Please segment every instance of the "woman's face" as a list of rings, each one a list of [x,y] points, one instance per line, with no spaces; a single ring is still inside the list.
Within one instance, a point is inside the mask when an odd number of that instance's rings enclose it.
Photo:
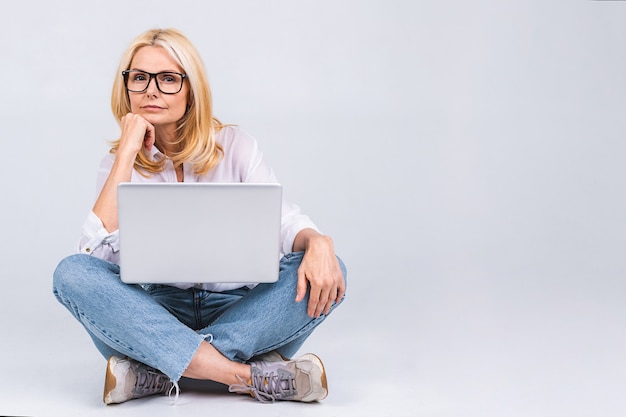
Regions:
[[[172,124],[174,128],[177,122],[181,119],[186,112],[188,93],[189,88],[187,82],[183,82],[182,90],[175,94],[165,94],[158,90],[154,77],[152,78],[146,90],[142,92],[129,92],[130,103],[132,113],[140,115],[155,126],[163,127]],[[148,73],[174,72],[183,73],[183,71],[162,47],[144,46],[137,51],[130,65],[130,70],[139,70]]]

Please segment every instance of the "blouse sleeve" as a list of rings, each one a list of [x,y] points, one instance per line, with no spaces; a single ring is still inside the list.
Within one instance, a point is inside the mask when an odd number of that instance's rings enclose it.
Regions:
[[[93,211],[90,211],[82,226],[82,234],[78,243],[78,252],[97,257],[115,263],[119,263],[119,233],[117,230],[111,233],[107,231],[102,222]],[[113,155],[107,155],[101,162],[97,177],[96,188],[97,195],[101,190],[112,166],[113,160]]]
[[[82,235],[79,241],[78,248],[79,253],[87,254],[116,263],[119,263],[119,235],[118,230],[110,233],[105,229],[100,219],[91,211],[83,224],[82,231]]]
[[[242,159],[246,161],[241,170],[242,182],[279,183],[272,169],[266,163],[263,158],[263,154],[259,149],[257,141],[252,137],[239,132],[245,136],[241,140],[238,147],[239,151],[238,159]],[[281,224],[281,250],[283,254],[292,252],[293,245],[296,235],[302,230],[306,228],[311,228],[321,233],[316,225],[309,216],[303,213],[298,205],[286,200],[283,193]]]

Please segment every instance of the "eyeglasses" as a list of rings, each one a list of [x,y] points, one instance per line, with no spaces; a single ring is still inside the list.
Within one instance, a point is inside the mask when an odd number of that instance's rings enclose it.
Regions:
[[[161,93],[168,94],[175,94],[181,91],[183,85],[183,81],[188,75],[174,72],[168,72],[152,73],[136,70],[127,70],[122,72],[122,73],[127,91],[132,92],[145,92],[154,77],[157,88]]]

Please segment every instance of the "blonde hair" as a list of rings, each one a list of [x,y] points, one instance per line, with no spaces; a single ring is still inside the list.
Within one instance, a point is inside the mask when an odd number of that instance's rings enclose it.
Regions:
[[[196,175],[204,174],[217,165],[223,156],[223,149],[215,140],[215,134],[225,126],[213,115],[211,93],[204,64],[197,50],[184,34],[175,29],[152,29],[141,34],[132,42],[122,57],[112,89],[111,106],[115,118],[120,123],[123,116],[131,112],[130,101],[121,72],[130,69],[131,62],[139,49],[146,46],[158,46],[165,49],[187,75],[186,80],[189,84],[189,94],[186,114],[178,121],[177,132],[179,151],[169,155],[175,167],[185,162],[191,162]],[[165,164],[165,158],[155,161],[139,151],[134,163],[135,168],[143,175],[147,176],[163,171]],[[119,146],[119,139],[112,142],[112,153],[116,152]]]

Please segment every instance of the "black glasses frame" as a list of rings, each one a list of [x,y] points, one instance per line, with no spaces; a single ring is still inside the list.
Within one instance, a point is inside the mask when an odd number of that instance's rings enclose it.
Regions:
[[[150,73],[145,71],[137,70],[126,70],[121,72],[124,79],[124,84],[127,91],[141,93],[146,91],[149,86],[153,78],[157,88],[161,93],[166,94],[175,94],[179,93],[182,89],[183,83],[188,74],[179,73],[170,71],[166,71],[157,73]],[[166,92],[162,91],[158,82],[157,76],[163,74],[175,74],[181,76],[181,80],[180,87],[176,92]],[[128,88],[128,75],[133,72],[136,72],[145,74],[149,76],[149,79],[146,86],[143,90],[132,90]]]

